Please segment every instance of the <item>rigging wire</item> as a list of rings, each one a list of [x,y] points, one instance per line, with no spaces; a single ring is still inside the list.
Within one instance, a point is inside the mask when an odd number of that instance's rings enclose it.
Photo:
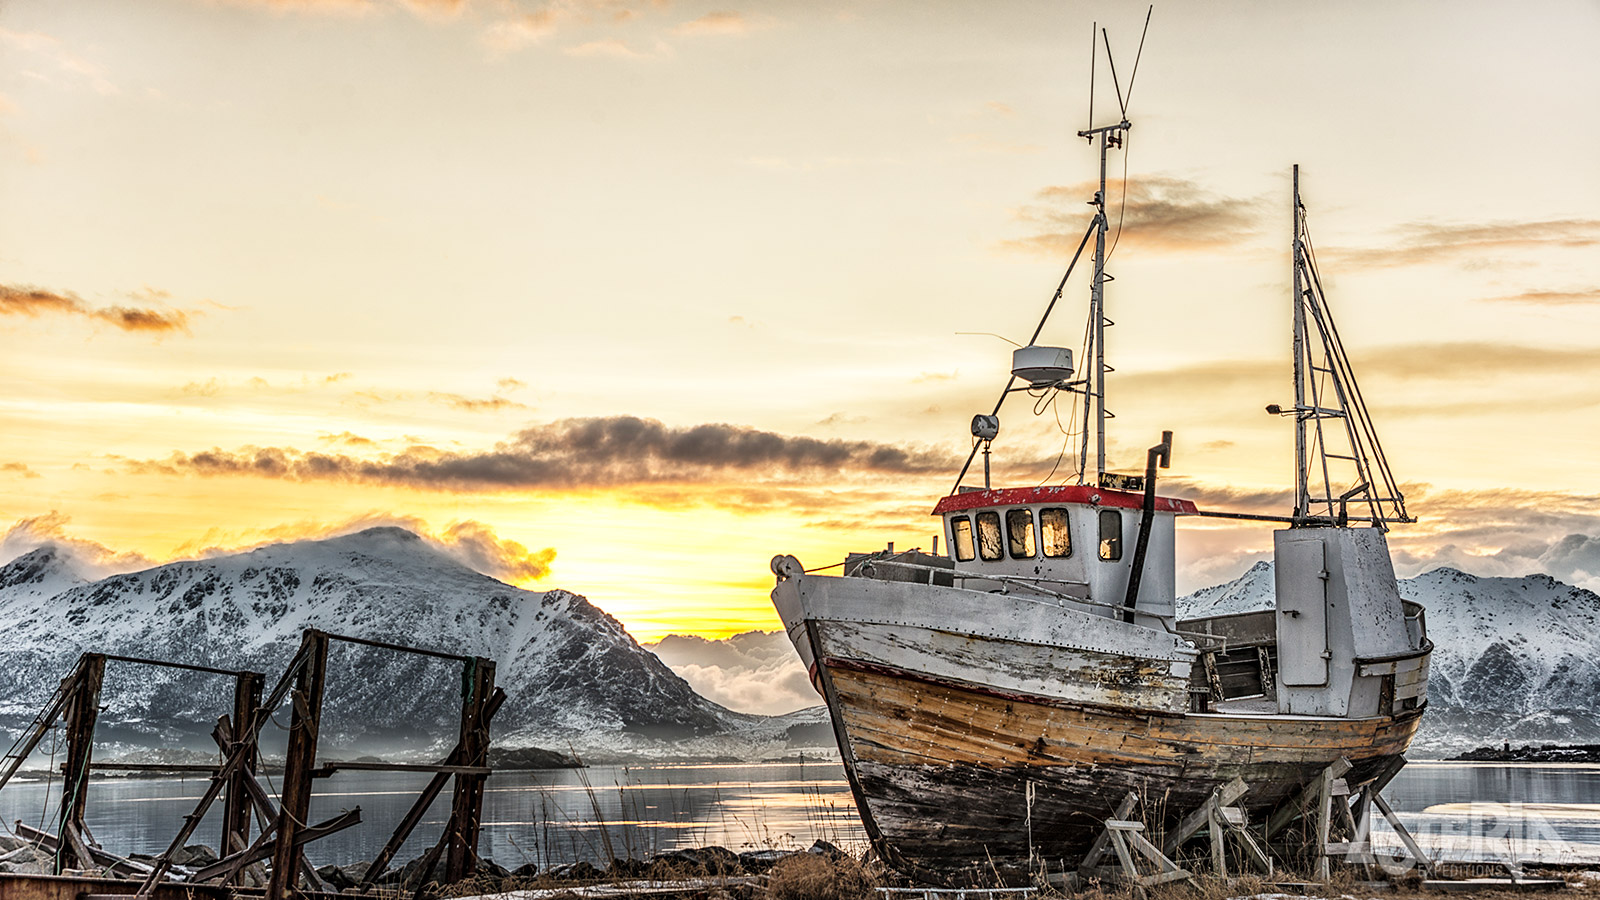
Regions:
[[[1123,165],[1122,182],[1120,190],[1119,215],[1115,233],[1111,245],[1106,254],[1107,263],[1114,254],[1122,232],[1126,208],[1128,173],[1128,158],[1131,145],[1131,132],[1124,132],[1122,151]]]

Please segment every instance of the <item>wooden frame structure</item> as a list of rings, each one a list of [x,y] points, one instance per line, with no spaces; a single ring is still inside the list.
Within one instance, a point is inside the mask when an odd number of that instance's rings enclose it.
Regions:
[[[359,807],[321,823],[307,823],[314,781],[341,769],[428,772],[434,775],[363,876],[365,885],[377,881],[449,780],[455,780],[450,817],[440,839],[422,860],[417,893],[442,857],[448,882],[470,877],[477,870],[480,823],[492,718],[507,696],[494,683],[495,663],[491,660],[306,629],[299,650],[264,702],[262,673],[101,654],[83,654],[22,738],[0,762],[0,788],[4,787],[56,722],[65,718],[68,748],[58,836],[38,831],[30,837],[56,852],[55,870],[104,868],[142,882],[130,899],[156,896],[178,853],[192,837],[206,812],[219,797],[224,799],[222,857],[216,863],[183,873],[187,885],[209,882],[265,885],[267,900],[283,900],[298,892],[302,878],[313,891],[327,888],[302,853],[305,844],[361,822]],[[327,681],[327,657],[332,640],[454,661],[463,665],[460,726],[456,745],[441,764],[337,763],[318,767],[315,760]],[[219,766],[93,764],[93,735],[107,660],[160,666],[235,677],[235,697],[231,715],[220,716],[212,735],[223,756]],[[91,767],[209,773],[211,782],[166,850],[147,865],[126,860],[98,848],[85,823],[87,778]],[[276,806],[257,780],[260,730],[285,698],[292,708],[280,801]],[[260,822],[259,834],[250,840],[252,817]],[[270,859],[270,874],[259,865]]]
[[[92,769],[128,769],[204,773],[215,773],[217,766],[104,764],[93,762],[93,739],[107,662],[112,661],[205,673],[233,678],[235,685],[233,712],[235,719],[253,717],[260,704],[264,677],[261,673],[134,657],[92,653],[84,654],[0,765],[0,789],[9,781],[57,721],[65,720],[66,759],[62,766],[64,781],[56,836],[38,832],[35,837],[55,852],[54,873],[60,875],[65,869],[120,868],[143,874],[147,867],[131,864],[98,848],[86,824],[88,776]],[[254,752],[241,759],[232,777],[223,786],[225,797],[224,827],[220,842],[225,852],[243,848],[248,839],[249,813],[243,781],[254,776],[258,763]]]

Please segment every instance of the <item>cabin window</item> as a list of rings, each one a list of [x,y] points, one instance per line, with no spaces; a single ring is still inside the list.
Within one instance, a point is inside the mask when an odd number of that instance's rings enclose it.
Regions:
[[[975,548],[971,519],[966,516],[960,516],[952,519],[951,526],[952,531],[951,542],[957,560],[963,562],[972,561],[975,557]]]
[[[1064,558],[1071,556],[1071,543],[1068,522],[1068,511],[1064,508],[1045,508],[1040,511],[1040,526],[1044,556],[1052,558]]]
[[[1032,511],[1027,508],[1013,508],[1006,512],[1006,523],[1008,535],[1008,549],[1012,558],[1033,558],[1037,555]]]
[[[981,560],[992,561],[1001,559],[1003,555],[1001,530],[999,513],[992,511],[984,511],[977,513],[978,549]]]
[[[1120,512],[1115,509],[1101,509],[1099,513],[1099,558],[1106,561],[1115,561],[1122,559],[1122,525]]]

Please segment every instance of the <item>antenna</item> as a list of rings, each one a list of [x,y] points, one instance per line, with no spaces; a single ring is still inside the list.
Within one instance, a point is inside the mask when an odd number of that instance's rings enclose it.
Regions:
[[[1121,114],[1124,119],[1126,118],[1126,107],[1120,87],[1114,64],[1114,57],[1110,48],[1108,35],[1105,28],[1101,28],[1101,34],[1106,44],[1108,55],[1108,62],[1110,66],[1117,95]]]
[[[1092,23],[1091,32],[1091,68],[1090,89],[1087,129],[1093,129],[1094,82],[1097,66],[1097,43],[1095,39],[1095,34],[1098,29],[1097,23]]]
[[[1131,94],[1134,82],[1136,78],[1139,63],[1142,56],[1142,49],[1148,32],[1148,28],[1153,12],[1153,3],[1147,11],[1147,17],[1142,34],[1132,73],[1130,75],[1130,81],[1127,101],[1131,104]]]

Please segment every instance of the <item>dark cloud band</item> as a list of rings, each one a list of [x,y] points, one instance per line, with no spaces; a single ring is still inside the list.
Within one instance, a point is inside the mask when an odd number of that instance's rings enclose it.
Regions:
[[[724,482],[733,479],[804,478],[837,473],[925,475],[953,471],[954,461],[945,454],[865,441],[828,440],[781,434],[723,423],[672,428],[656,420],[621,416],[563,420],[526,429],[489,451],[458,453],[418,447],[376,459],[275,447],[178,453],[166,460],[134,463],[138,471],[207,475],[246,475],[294,480],[344,480],[442,490],[611,487],[635,484]]]

